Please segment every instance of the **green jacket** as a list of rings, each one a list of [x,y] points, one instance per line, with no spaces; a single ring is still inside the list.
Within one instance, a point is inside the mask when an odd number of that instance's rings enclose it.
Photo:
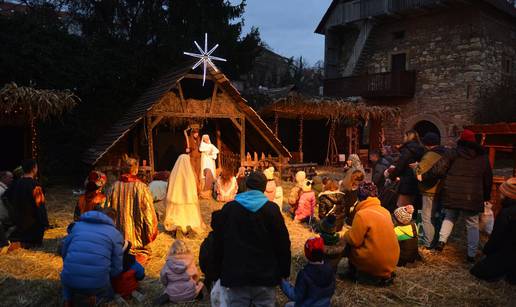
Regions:
[[[430,170],[435,163],[440,160],[445,151],[444,147],[438,146],[428,151],[424,154],[415,170],[415,175],[421,175],[425,173]],[[434,179],[435,180],[430,180],[419,182],[418,186],[421,194],[428,196],[435,196],[438,190],[439,186],[440,180]]]

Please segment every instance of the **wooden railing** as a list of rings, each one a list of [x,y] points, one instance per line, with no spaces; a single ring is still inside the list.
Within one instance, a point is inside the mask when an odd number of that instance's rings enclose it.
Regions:
[[[439,5],[442,1],[436,0],[353,0],[355,1],[350,1],[339,3],[328,20],[327,27],[345,24],[361,20],[384,15],[397,14],[416,9],[428,8]]]
[[[365,98],[409,97],[414,97],[416,76],[415,71],[402,71],[400,72],[390,72],[374,74],[369,74],[357,76],[328,79],[324,80],[324,96],[343,97],[361,96]]]

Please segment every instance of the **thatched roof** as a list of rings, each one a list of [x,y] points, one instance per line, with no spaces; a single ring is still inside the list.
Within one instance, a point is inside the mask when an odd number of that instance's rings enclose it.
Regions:
[[[262,117],[270,117],[276,114],[281,118],[287,118],[291,119],[302,118],[308,120],[332,119],[336,120],[347,119],[398,119],[400,115],[399,108],[383,106],[376,106],[368,105],[358,100],[317,97],[307,97],[297,94],[293,94],[280,99],[261,110]]]
[[[0,91],[0,110],[5,114],[25,113],[39,120],[45,120],[52,116],[57,116],[73,108],[80,100],[77,96],[70,91],[66,90],[62,91],[36,89],[29,87],[18,86],[14,83],[7,83]]]

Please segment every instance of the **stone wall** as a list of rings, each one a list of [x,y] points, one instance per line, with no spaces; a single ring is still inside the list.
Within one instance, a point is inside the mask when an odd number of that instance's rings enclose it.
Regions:
[[[476,7],[448,9],[421,16],[394,21],[377,26],[373,38],[373,52],[365,58],[365,67],[363,73],[374,73],[390,71],[390,59],[392,54],[407,53],[407,69],[417,71],[416,92],[414,99],[390,101],[389,105],[397,105],[403,110],[399,126],[386,122],[382,123],[388,144],[401,142],[402,132],[412,128],[419,120],[428,120],[439,128],[444,143],[451,143],[463,126],[473,123],[481,98],[481,93],[500,84],[502,76],[502,57],[506,56],[514,57],[514,39],[510,38],[514,30],[509,20],[492,12]],[[393,32],[405,31],[404,39],[394,39]],[[369,101],[371,102],[385,105],[385,101]]]

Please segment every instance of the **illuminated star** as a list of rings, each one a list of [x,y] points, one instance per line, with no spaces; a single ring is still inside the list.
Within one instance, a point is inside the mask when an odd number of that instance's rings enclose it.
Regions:
[[[212,48],[208,52],[208,36],[205,32],[205,38],[204,51],[195,40],[194,42],[195,46],[196,46],[200,53],[199,54],[187,52],[184,52],[184,54],[189,56],[194,57],[199,59],[191,69],[195,69],[203,63],[203,86],[204,86],[206,78],[207,69],[207,65],[209,65],[217,72],[219,71],[212,61],[214,60],[226,62],[226,59],[210,55],[218,48],[219,44],[217,44]]]

